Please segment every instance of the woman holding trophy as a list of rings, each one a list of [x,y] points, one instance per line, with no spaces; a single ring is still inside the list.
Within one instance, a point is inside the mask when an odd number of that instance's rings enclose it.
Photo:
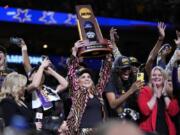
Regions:
[[[92,134],[97,124],[101,123],[105,117],[104,106],[102,96],[103,91],[106,84],[108,80],[110,73],[112,61],[112,58],[110,54],[106,54],[106,59],[104,60],[100,71],[99,78],[97,85],[95,85],[92,78],[93,78],[93,73],[87,68],[80,66],[79,65],[78,49],[81,47],[85,46],[89,43],[88,39],[83,41],[77,41],[72,49],[72,55],[68,63],[68,69],[69,67],[68,76],[70,85],[72,92],[72,104],[71,109],[66,121],[63,123],[59,129],[59,134],[62,135],[62,134],[67,135],[85,135]],[[111,44],[108,45],[111,46]]]

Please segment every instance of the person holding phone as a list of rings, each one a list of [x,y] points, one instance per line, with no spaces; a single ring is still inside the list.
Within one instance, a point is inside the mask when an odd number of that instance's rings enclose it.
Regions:
[[[107,84],[104,92],[107,105],[110,108],[108,109],[110,117],[118,117],[123,118],[123,116],[122,114],[126,113],[128,116],[135,113],[130,113],[135,111],[136,117],[132,116],[129,118],[136,122],[138,115],[136,100],[136,97],[138,92],[144,84],[144,82],[139,80],[136,80],[136,76],[132,73],[131,63],[129,58],[125,56],[118,56],[115,60],[113,64],[110,81]],[[126,117],[125,115],[124,119]]]
[[[143,87],[140,91],[138,97],[138,105],[142,114],[142,118],[140,124],[140,128],[146,132],[156,132],[160,135],[176,135],[176,130],[174,124],[170,118],[174,116],[179,112],[179,108],[177,100],[169,95],[168,96],[168,91],[172,91],[172,82],[168,82],[168,80],[166,72],[161,67],[157,66],[155,66],[152,70],[148,85]]]
[[[28,77],[28,83],[26,95],[26,99],[29,104],[36,114],[35,120],[38,121],[37,124],[37,130],[45,131],[45,133],[52,134],[56,134],[58,128],[64,118],[64,110],[63,103],[60,97],[59,93],[60,93],[68,87],[68,83],[66,79],[54,69],[50,60],[47,56],[42,56],[43,58],[42,62],[37,65],[36,67],[32,67],[30,63],[29,55],[28,54],[28,50],[27,46],[25,42],[22,38],[18,38],[19,40],[17,41],[19,41],[16,45],[20,47],[22,52],[23,64],[25,70]],[[48,79],[51,81],[46,81]],[[59,122],[56,121],[59,120]]]
[[[142,72],[138,72],[137,75],[137,81],[140,81],[144,82],[144,73]]]
[[[67,80],[55,71],[51,66],[51,61],[46,57],[38,67],[33,68],[29,75],[29,82],[30,82],[27,88],[27,91],[32,94],[32,109],[34,109],[37,115],[38,113],[40,117],[39,118],[36,114],[36,120],[40,121],[39,122],[39,129],[37,130],[41,130],[41,129],[50,134],[56,134],[58,128],[61,123],[64,119],[64,109],[62,105],[62,101],[59,95],[58,94],[67,88],[68,84]],[[51,76],[58,81],[58,85],[54,88],[47,85],[46,86],[45,79],[49,76],[45,76],[47,75]],[[56,120],[57,118],[59,121],[58,123]]]

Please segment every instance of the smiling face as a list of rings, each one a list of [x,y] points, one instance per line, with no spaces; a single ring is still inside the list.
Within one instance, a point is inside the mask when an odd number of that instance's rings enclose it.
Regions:
[[[91,77],[89,73],[84,73],[80,76],[79,77],[78,79],[80,87],[82,87],[91,88],[93,86],[93,82]]]
[[[126,80],[128,80],[131,72],[131,68],[129,67],[121,69],[120,74],[121,79],[125,81]]]
[[[1,50],[0,53],[0,67],[3,66],[4,66],[5,60],[5,55]]]
[[[162,73],[159,69],[155,68],[157,69],[152,70],[151,76],[151,80],[152,84],[156,85],[158,87],[163,87],[164,82],[164,78]]]

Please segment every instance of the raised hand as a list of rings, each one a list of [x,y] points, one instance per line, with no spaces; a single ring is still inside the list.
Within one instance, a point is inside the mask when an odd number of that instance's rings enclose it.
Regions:
[[[41,67],[45,68],[44,69],[51,65],[51,62],[47,57],[42,61],[41,66]]]
[[[176,45],[178,46],[176,47],[180,47],[180,31],[178,31],[176,30],[177,39],[174,40]]]
[[[157,26],[159,33],[159,37],[160,39],[164,39],[165,35],[166,24],[165,26],[164,22],[158,22],[158,26]]]
[[[114,42],[119,39],[119,37],[117,33],[117,29],[114,29],[113,26],[110,30],[110,38],[111,42]]]
[[[87,40],[78,40],[74,45],[74,47],[72,49],[72,55],[76,57],[77,55],[78,50],[80,47],[87,46],[87,44],[90,42]]]
[[[45,69],[45,73],[49,75],[52,75],[52,73],[54,70],[49,66]]]

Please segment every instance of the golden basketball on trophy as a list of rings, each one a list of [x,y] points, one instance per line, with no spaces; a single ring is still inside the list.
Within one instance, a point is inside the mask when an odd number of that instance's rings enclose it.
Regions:
[[[80,37],[81,40],[89,40],[89,44],[80,48],[78,51],[78,55],[84,57],[101,57],[106,55],[106,54],[111,52],[111,48],[109,48],[107,40],[106,41],[103,37],[97,21],[93,13],[92,9],[90,5],[78,5],[77,7],[76,5],[77,19],[77,24]]]

